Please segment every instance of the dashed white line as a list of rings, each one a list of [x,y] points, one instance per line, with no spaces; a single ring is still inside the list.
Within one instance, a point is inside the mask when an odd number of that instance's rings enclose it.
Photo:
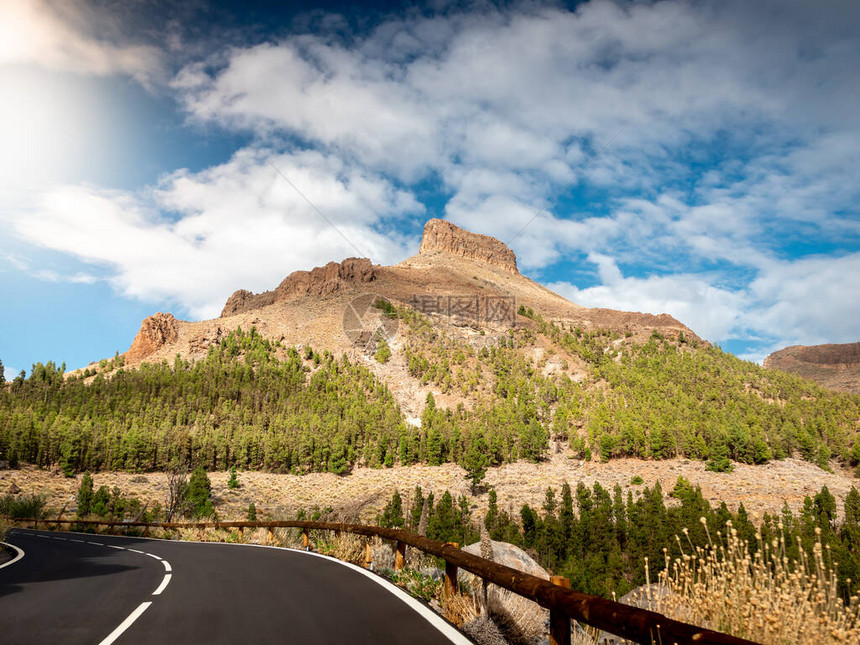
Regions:
[[[172,567],[168,561],[155,554],[132,548],[106,543],[76,539],[51,536],[50,539],[107,547],[118,550],[122,550],[148,556],[162,562],[166,571],[164,577],[159,585],[152,594],[152,596],[160,596],[172,580]],[[98,645],[111,645],[150,607],[153,601],[147,601],[142,603],[114,630]],[[0,567],[9,565],[23,557],[23,552],[17,546],[9,545],[20,553],[16,558]],[[35,534],[39,537],[50,538],[41,534]]]
[[[139,606],[110,634],[103,640],[98,645],[110,645],[116,641],[151,605],[152,601],[144,602]]]

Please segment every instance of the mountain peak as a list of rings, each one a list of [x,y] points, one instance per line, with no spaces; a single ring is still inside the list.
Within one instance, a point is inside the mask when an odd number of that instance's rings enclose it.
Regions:
[[[430,219],[425,226],[419,251],[419,255],[428,256],[440,253],[445,253],[491,265],[497,267],[514,274],[518,273],[515,253],[503,243],[495,238],[467,231],[447,221],[439,219]]]

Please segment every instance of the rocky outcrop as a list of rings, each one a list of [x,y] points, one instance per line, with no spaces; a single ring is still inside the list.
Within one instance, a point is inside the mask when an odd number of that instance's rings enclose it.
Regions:
[[[847,367],[860,365],[860,342],[843,344],[828,344],[809,346],[791,346],[773,353],[764,360],[764,367],[779,369],[783,366],[789,366],[800,363],[805,363],[838,367],[842,366]]]
[[[518,273],[515,253],[500,241],[492,237],[473,233],[460,228],[447,221],[436,219],[430,219],[425,226],[419,251],[419,255],[430,255],[436,253],[444,253],[462,257],[497,267],[514,274]]]
[[[165,345],[175,342],[178,338],[178,322],[172,314],[159,312],[144,320],[139,331],[125,357],[129,362],[138,362],[149,356]]]
[[[516,546],[505,542],[491,541],[492,561],[543,579],[549,579],[549,573],[524,551]],[[472,555],[481,556],[481,543],[477,542],[462,548],[463,551]],[[469,579],[470,574],[462,572],[465,579]]]
[[[229,297],[221,313],[222,318],[305,295],[322,296],[329,295],[338,291],[348,284],[359,284],[372,282],[376,276],[374,268],[370,260],[366,258],[349,258],[340,263],[331,262],[322,267],[315,268],[310,271],[295,271],[285,278],[275,290],[254,294],[246,290],[238,290]]]
[[[487,596],[487,613],[470,624],[464,624],[463,629],[482,643],[504,642],[511,643],[535,643],[545,631],[545,622],[549,613],[536,607],[532,601],[494,585],[489,585]],[[508,543],[492,541],[488,550],[486,544],[483,550],[492,552],[492,561],[546,580],[550,577],[548,572],[544,569],[519,547]],[[482,588],[482,583],[471,574],[461,570],[458,575],[458,579],[463,581],[477,591]],[[465,547],[462,551],[475,555],[481,555],[483,545],[479,542]]]
[[[815,381],[826,387],[836,390],[860,394],[860,342],[841,344],[828,344],[809,346],[791,346],[773,353],[764,360],[764,367],[792,373]]]
[[[275,291],[269,291],[259,294],[254,294],[247,290],[242,289],[236,291],[229,297],[222,310],[221,317],[226,317],[273,304],[275,299]]]

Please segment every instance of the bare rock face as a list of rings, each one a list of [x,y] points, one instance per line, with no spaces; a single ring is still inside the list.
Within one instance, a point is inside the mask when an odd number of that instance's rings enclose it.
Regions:
[[[470,232],[460,228],[449,222],[438,219],[430,219],[425,226],[419,251],[419,255],[427,255],[439,252],[462,257],[495,266],[511,273],[518,274],[515,253],[503,243],[495,238]]]
[[[139,331],[130,348],[125,355],[126,359],[132,362],[137,362],[154,353],[164,345],[175,342],[178,338],[178,322],[171,313],[158,312],[144,320]]]
[[[274,302],[275,294],[272,290],[258,294],[254,294],[247,290],[241,289],[233,293],[228,299],[220,314],[222,318],[269,305]]]
[[[841,344],[827,344],[811,346],[791,346],[773,353],[764,360],[764,367],[789,372],[813,380],[830,389],[860,394],[860,342]]]
[[[287,276],[275,290],[256,294],[246,290],[239,290],[230,296],[221,313],[222,318],[287,300],[304,295],[325,296],[339,291],[346,285],[372,282],[377,275],[370,260],[366,258],[349,258],[340,263],[330,262],[322,267],[315,268],[310,271],[296,271]]]
[[[375,274],[371,261],[366,258],[349,258],[340,263],[330,262],[323,267],[314,268],[310,272],[304,271],[296,271],[285,278],[275,291],[275,301],[285,300],[300,295],[312,295],[321,296],[328,295],[337,291],[346,283],[368,283],[374,280]]]

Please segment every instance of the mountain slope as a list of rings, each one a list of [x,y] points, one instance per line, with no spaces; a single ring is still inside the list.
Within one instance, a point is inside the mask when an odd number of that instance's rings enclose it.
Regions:
[[[777,369],[813,380],[828,388],[839,391],[860,394],[860,342],[842,344],[830,344],[810,346],[791,346],[773,353],[765,359],[764,366],[771,369]]]
[[[860,460],[860,397],[827,391],[811,381],[744,362],[709,345],[672,317],[581,308],[518,273],[514,254],[501,243],[431,219],[419,254],[391,268],[356,259],[289,276],[272,292],[233,294],[219,319],[188,324],[161,313],[147,319],[126,355],[65,377],[51,364],[38,366],[28,380],[18,379],[0,393],[0,450],[9,460],[78,469],[164,469],[175,460],[221,469],[234,464],[251,469],[347,472],[352,466],[457,462],[478,476],[483,467],[521,460],[542,460],[555,448],[586,459],[691,457],[706,460],[716,471],[731,467],[731,460],[756,464],[797,454],[827,469],[833,458],[853,464]]]

